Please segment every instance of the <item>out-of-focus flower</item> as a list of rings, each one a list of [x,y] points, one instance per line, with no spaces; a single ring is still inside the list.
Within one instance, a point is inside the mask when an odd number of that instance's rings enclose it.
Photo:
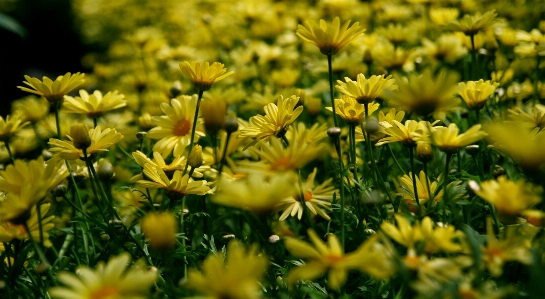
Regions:
[[[453,34],[443,34],[434,41],[429,40],[425,38],[422,41],[422,47],[416,51],[415,56],[423,55],[424,56],[429,57],[434,61],[443,61],[450,64],[454,64],[458,60],[463,57],[467,54],[467,49],[463,45],[459,38]]]
[[[170,105],[166,103],[161,103],[161,109],[165,115],[152,117],[152,123],[156,126],[148,132],[147,137],[160,140],[153,146],[153,150],[159,152],[165,159],[171,152],[176,157],[181,156],[186,148],[190,143],[192,127],[201,123],[201,119],[197,120],[197,124],[192,124],[197,103],[197,96],[183,96],[180,100],[174,99],[170,100]],[[196,130],[196,138],[205,134]]]
[[[322,54],[327,55],[333,55],[349,43],[359,37],[362,36],[365,29],[361,29],[358,21],[350,26],[350,21],[345,22],[341,28],[339,17],[335,17],[331,24],[327,24],[325,20],[320,20],[319,25],[311,21],[307,21],[304,26],[299,24],[296,33],[300,38],[317,46]]]
[[[272,210],[286,198],[297,193],[297,176],[292,172],[278,173],[272,176],[262,173],[253,173],[244,178],[235,180],[221,179],[218,183],[217,190],[212,199],[217,204],[234,207],[250,211],[254,213],[264,213]]]
[[[43,118],[49,113],[49,105],[47,101],[43,98],[34,96],[35,95],[30,95],[22,99],[17,100],[12,103],[12,114],[19,113],[22,115],[23,121],[29,121],[34,123]]]
[[[193,61],[191,62],[185,61],[180,63],[180,68],[185,75],[188,76],[193,83],[196,89],[200,92],[206,91],[210,89],[214,84],[223,79],[233,74],[233,72],[229,72],[224,68],[224,64],[217,62],[213,62],[211,66],[209,62],[201,63]]]
[[[204,121],[204,126],[207,134],[216,135],[219,130],[223,128],[227,112],[227,107],[226,102],[222,99],[214,98],[209,99],[205,99],[202,101],[200,109],[201,115]]]
[[[107,298],[120,298],[143,299],[148,298],[149,290],[157,278],[157,270],[146,270],[142,263],[136,263],[132,268],[128,268],[130,260],[130,254],[125,252],[110,259],[107,264],[100,261],[94,270],[86,266],[80,266],[76,271],[79,275],[67,272],[60,272],[57,279],[65,285],[65,287],[59,286],[50,288],[49,292],[54,299],[84,299]]]
[[[43,97],[53,104],[61,103],[65,95],[66,95],[73,90],[83,84],[85,74],[79,73],[72,74],[68,72],[64,75],[57,77],[55,81],[53,81],[45,75],[42,80],[25,75],[26,81],[22,81],[27,85],[31,87],[31,88],[20,86],[17,87],[24,91],[32,93]]]
[[[228,243],[226,256],[211,254],[205,259],[201,267],[201,271],[194,269],[189,270],[187,281],[185,286],[206,295],[206,298],[214,298],[251,299],[260,298],[260,286],[258,283],[265,272],[269,263],[266,256],[258,252],[257,246],[252,246],[248,251],[236,239]]]
[[[420,224],[420,230],[425,241],[424,251],[431,254],[439,252],[444,252],[451,253],[460,252],[463,248],[457,240],[464,236],[462,232],[456,230],[454,226],[442,226],[438,225],[434,228],[433,222],[430,217],[425,216],[422,220]]]
[[[481,79],[478,81],[469,81],[466,83],[463,82],[459,83],[459,89],[458,93],[466,103],[470,109],[474,109],[476,110],[480,109],[484,106],[486,102],[494,92],[499,85],[499,83],[495,83],[490,81],[491,80],[484,81]]]
[[[291,238],[286,239],[286,247],[290,253],[299,258],[307,259],[308,261],[303,265],[293,269],[288,273],[287,280],[289,286],[299,280],[312,280],[328,272],[328,286],[335,290],[345,284],[348,270],[357,269],[373,276],[378,279],[384,279],[390,276],[393,272],[393,267],[390,255],[388,250],[377,242],[377,236],[372,237],[363,243],[356,251],[345,254],[337,237],[333,234],[328,234],[328,244],[326,245],[316,234],[313,230],[309,230],[308,234],[313,244]]]
[[[363,74],[357,74],[357,81],[353,81],[349,78],[345,77],[346,83],[339,80],[337,80],[338,85],[336,85],[336,89],[345,95],[355,98],[358,103],[361,104],[370,103],[380,96],[384,89],[396,89],[395,80],[391,76],[385,77],[382,75],[378,76],[374,75],[367,79]]]
[[[16,224],[22,224],[30,215],[30,211],[32,207],[45,197],[49,192],[68,176],[68,171],[60,171],[62,164],[62,160],[52,158],[46,164],[41,156],[36,160],[27,161],[17,160],[12,164],[8,165],[5,170],[0,170],[0,191],[5,194],[4,199],[0,201],[0,221],[10,221]]]
[[[536,104],[529,107],[514,107],[508,110],[509,113],[508,120],[516,122],[521,125],[527,125],[528,129],[532,130],[539,127],[539,131],[545,129],[545,106],[540,104]]]
[[[296,193],[282,200],[276,208],[283,211],[279,219],[281,221],[285,220],[289,216],[296,216],[300,220],[306,207],[302,206],[300,198],[302,193],[304,197],[305,205],[312,215],[319,215],[327,220],[331,219],[324,210],[331,210],[331,202],[333,198],[333,194],[336,192],[335,187],[331,186],[332,177],[316,187],[314,182],[317,171],[316,167],[313,172],[308,176],[306,181],[302,185],[302,190],[296,187]]]
[[[294,122],[296,118],[300,115],[303,109],[303,106],[296,107],[299,97],[293,96],[285,99],[280,95],[276,105],[272,103],[269,104],[264,107],[265,112],[265,116],[257,115],[250,118],[250,126],[241,130],[239,137],[252,137],[256,139],[245,147],[246,148],[254,145],[262,140],[266,140],[273,136],[280,138],[285,135],[289,125]]]
[[[48,212],[51,204],[43,204],[39,206],[41,218],[39,220],[36,209],[31,209],[30,216],[26,222],[30,230],[30,233],[34,240],[39,240],[41,235],[44,241],[44,246],[50,247],[53,245],[49,239],[49,233],[55,226],[53,222],[55,217],[52,215],[44,217]],[[4,242],[8,242],[14,239],[28,240],[29,238],[27,231],[23,224],[15,224],[5,221],[7,222],[0,223],[0,241]]]
[[[405,217],[395,213],[395,219],[397,223],[397,227],[393,224],[389,222],[385,221],[381,223],[381,229],[385,234],[398,243],[406,247],[411,249],[415,247],[416,242],[422,240],[423,236],[418,226],[419,225],[412,226]]]
[[[396,78],[396,82],[399,88],[399,91],[384,90],[383,96],[389,105],[404,111],[411,111],[420,116],[426,116],[433,114],[436,119],[443,119],[440,116],[458,106],[458,101],[454,96],[457,90],[457,85],[459,76],[455,73],[442,71],[435,76],[430,69],[425,69],[422,74],[410,74],[408,78]]]
[[[459,129],[457,125],[452,123],[447,127],[436,127],[431,131],[431,135],[433,143],[436,146],[441,150],[445,152],[450,153],[456,152],[458,148],[464,147],[471,144],[476,142],[487,136],[487,133],[481,130],[481,125],[479,124],[473,126],[463,133],[459,135]]]
[[[83,89],[79,91],[79,97],[64,96],[65,101],[63,107],[63,111],[70,113],[84,114],[92,118],[96,118],[109,111],[124,107],[127,105],[123,94],[118,94],[117,91],[109,92],[103,95],[101,91],[95,90],[91,95]]]
[[[359,125],[365,118],[365,109],[363,104],[358,103],[356,99],[352,97],[347,95],[343,95],[341,99],[335,99],[334,102],[336,110],[336,114],[342,117],[347,124],[354,125]],[[372,101],[368,107],[368,114],[370,115],[377,110],[381,105]],[[326,107],[326,110],[333,111],[332,107]]]
[[[487,28],[493,24],[497,15],[494,9],[481,14],[482,13],[478,12],[473,15],[465,14],[461,20],[451,20],[448,24],[448,28],[453,31],[463,32],[464,34],[469,36],[474,35],[483,30]]]
[[[171,213],[167,212],[162,213],[150,212],[140,220],[140,225],[144,234],[152,248],[159,251],[166,251],[172,248],[175,244],[177,229],[177,220]]]
[[[23,115],[19,113],[16,113],[11,115],[7,115],[5,119],[0,115],[0,140],[5,142],[9,140],[18,130],[28,123],[23,123]]]
[[[123,135],[117,132],[115,129],[107,128],[103,130],[99,125],[97,127],[89,129],[88,133],[91,143],[86,149],[86,154],[89,156],[103,152],[107,152],[109,147],[117,143],[123,139]],[[51,146],[50,151],[54,153],[62,159],[73,160],[83,158],[85,157],[83,149],[77,148],[73,141],[73,137],[66,135],[70,141],[66,141],[53,138],[48,141]]]
[[[486,201],[494,205],[500,216],[509,217],[517,216],[527,209],[541,201],[540,193],[541,189],[537,188],[521,179],[517,181],[508,180],[505,176],[501,176],[496,180],[488,180],[481,183],[479,188],[475,190],[475,193]]]
[[[429,14],[430,20],[436,24],[440,25],[444,25],[453,20],[454,20],[458,17],[459,13],[459,9],[457,8],[441,7],[430,7]]]
[[[426,203],[430,198],[430,193],[434,204],[442,200],[443,196],[443,191],[439,184],[442,180],[442,175],[439,176],[436,181],[430,181],[430,180],[422,170],[415,178],[417,186],[418,197],[421,204]],[[398,195],[402,195],[406,203],[415,203],[416,201],[414,194],[414,189],[412,179],[412,173],[406,174],[399,178],[401,185],[397,186]],[[446,186],[449,191],[451,188],[460,189],[462,182],[460,181],[453,181]],[[456,199],[461,198],[465,194],[462,192],[456,192],[456,194],[452,199]]]

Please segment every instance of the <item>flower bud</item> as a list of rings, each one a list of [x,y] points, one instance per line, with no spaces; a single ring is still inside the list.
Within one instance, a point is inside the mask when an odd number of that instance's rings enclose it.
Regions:
[[[341,134],[341,129],[338,127],[332,127],[327,130],[327,133],[330,138],[338,138]]]
[[[67,191],[67,186],[63,184],[60,184],[53,188],[52,192],[55,197],[61,197],[65,195]]]
[[[112,164],[108,159],[104,158],[98,162],[97,174],[99,178],[103,180],[107,180],[111,179],[114,175],[113,165]]]
[[[72,125],[70,129],[70,135],[72,138],[73,145],[78,149],[84,150],[88,148],[91,144],[91,141],[87,127],[83,124],[75,124],[77,125]]]
[[[150,245],[154,250],[161,251],[168,251],[174,246],[177,232],[177,222],[174,216],[170,213],[162,212],[164,213],[150,212],[139,222],[145,237],[147,238]]]
[[[151,120],[151,115],[148,113],[144,113],[138,118],[140,125],[143,130],[148,130],[152,128],[154,126]]]
[[[294,94],[297,98],[298,96],[298,103],[297,103],[296,107],[301,106],[305,103],[306,95],[306,91],[303,89],[298,89],[300,88],[296,89]]]
[[[467,145],[465,149],[467,153],[474,157],[478,154],[479,150],[479,145]]]
[[[175,98],[182,94],[182,85],[180,81],[175,81],[171,87],[169,91],[172,98]]]
[[[427,162],[431,160],[433,157],[433,153],[431,144],[425,143],[417,143],[416,148],[416,155],[419,160],[423,162]]]
[[[200,110],[203,118],[204,122],[205,129],[208,134],[215,135],[223,126],[225,122],[226,115],[227,109],[226,102],[222,100],[214,99],[207,99],[202,101]]]
[[[321,112],[322,106],[322,104],[321,99],[309,96],[310,97],[306,97],[305,100],[304,104],[309,115],[317,115]]]
[[[227,133],[232,133],[237,131],[239,126],[237,119],[233,117],[227,117],[226,119],[225,117],[224,127],[225,131],[229,132]]]
[[[365,130],[370,134],[372,134],[378,131],[379,127],[379,124],[376,118],[372,117],[369,117],[369,119],[365,124]]]
[[[203,159],[202,148],[200,145],[195,145],[192,149],[191,153],[189,154],[188,161],[189,166],[193,167],[191,168],[196,168],[200,167],[203,163]]]
[[[147,134],[147,132],[141,131],[142,132],[137,132],[136,136],[138,140],[143,141]]]

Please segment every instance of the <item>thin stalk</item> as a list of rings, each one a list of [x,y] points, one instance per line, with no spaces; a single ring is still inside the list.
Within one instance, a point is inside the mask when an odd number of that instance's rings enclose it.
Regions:
[[[354,170],[354,178],[356,179],[358,178],[357,173],[357,165],[356,150],[355,131],[355,125],[350,123],[349,128],[349,142],[351,161],[352,166],[353,164]]]
[[[4,144],[6,148],[9,155],[10,159],[13,165],[14,161],[14,157],[9,145],[9,141],[7,140],[3,142],[5,143]]]
[[[302,185],[301,172],[302,171],[298,170],[298,183],[300,194],[300,201],[301,207],[303,210],[304,217],[305,217],[309,225],[309,227],[313,228],[313,225],[310,216],[310,211],[307,206],[306,203],[303,186]]]
[[[228,131],[227,134],[225,146],[223,150],[219,167],[219,174],[218,178],[222,177],[221,176],[222,170],[226,160],[227,151],[228,145],[229,147],[229,142],[231,135],[230,131],[229,133]]]
[[[38,224],[39,230],[39,243],[42,248],[44,243],[43,228],[42,219],[41,210],[39,206],[37,205],[36,207]]]
[[[420,218],[421,214],[421,210],[416,181],[416,176],[414,164],[414,154],[413,147],[409,147],[409,154],[411,167],[412,177],[413,187],[415,199],[417,206],[417,217]]]
[[[332,55],[327,55],[328,63],[329,84],[330,86],[330,97],[332,105],[332,109],[334,122],[335,127],[338,127],[337,117],[334,99],[333,88],[333,81],[332,62]]]
[[[386,144],[393,159],[395,163],[401,172],[402,173],[406,173],[401,166],[393,152],[389,143],[387,144]]]
[[[93,117],[94,128],[95,127],[96,129],[97,125],[98,121],[97,122],[97,117]]]
[[[426,184],[428,196],[428,199],[427,208],[430,208],[432,204],[433,201],[433,197],[431,193],[429,180],[429,175],[427,167],[427,162],[423,162],[423,169],[426,176]]]
[[[472,56],[472,78],[470,78],[474,80],[478,77],[477,64],[477,57],[475,47],[474,36],[473,33],[470,37],[472,48],[471,54]]]
[[[536,55],[536,67],[534,76],[533,89],[533,103],[534,105],[538,103],[538,83],[537,85],[539,78],[539,68],[541,55]]]
[[[345,207],[344,180],[344,167],[342,159],[342,155],[340,147],[340,141],[338,136],[336,136],[333,141],[335,141],[334,142],[338,157],[338,161],[340,169],[340,203],[341,217],[340,221],[341,229],[341,246],[344,253],[345,243],[345,232],[344,221],[345,215],[344,211]]]
[[[182,240],[183,254],[186,250],[186,237],[184,223],[184,219],[185,199],[185,195],[182,199],[182,207],[180,219],[181,231],[184,237],[183,236]],[[187,276],[187,259],[185,255],[185,254],[184,255],[184,273],[183,277],[186,278]]]
[[[203,90],[199,90],[198,92],[198,96],[197,103],[195,111],[194,116],[192,127],[190,142],[189,146],[188,157],[191,152],[193,147],[193,146],[195,134],[198,118],[200,103],[201,102],[204,91]],[[187,168],[189,164],[190,163],[186,163],[183,173],[184,175],[187,171]]]
[[[48,275],[55,285],[55,281],[50,271],[50,265],[45,256],[43,252],[35,241],[31,233],[30,234],[30,229],[26,220],[23,224],[28,236],[31,243],[34,248],[35,253],[37,254],[41,262],[45,265]]]
[[[441,200],[442,210],[442,222],[446,224],[446,202],[448,198],[447,189],[448,180],[449,166],[450,161],[452,154],[448,153],[446,153],[446,161],[444,174],[443,185],[443,199]]]
[[[54,104],[55,116],[57,131],[57,135],[59,140],[62,140],[61,133],[60,122],[59,109],[62,102],[60,102]]]

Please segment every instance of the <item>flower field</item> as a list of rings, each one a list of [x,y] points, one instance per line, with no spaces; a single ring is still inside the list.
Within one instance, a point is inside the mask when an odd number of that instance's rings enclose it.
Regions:
[[[90,49],[81,60],[83,70],[68,70],[53,77],[25,75],[17,87],[21,97],[13,102],[8,115],[0,118],[0,298],[102,299],[187,298],[245,299],[264,298],[433,298],[458,299],[542,298],[545,278],[545,153],[545,5],[539,0],[405,0],[231,1],[71,0],[71,5],[82,39]]]

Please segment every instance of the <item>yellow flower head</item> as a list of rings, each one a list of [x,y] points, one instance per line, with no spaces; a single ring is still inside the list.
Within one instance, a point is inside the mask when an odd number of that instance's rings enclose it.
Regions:
[[[175,244],[177,229],[177,220],[171,213],[165,212],[163,213],[151,212],[141,219],[140,224],[142,231],[153,249],[161,251],[165,251],[171,249]]]
[[[283,172],[272,176],[262,173],[251,174],[244,178],[231,180],[225,179],[221,179],[218,183],[217,191],[212,198],[212,201],[218,204],[248,210],[255,213],[264,213],[273,210],[284,198],[288,197],[297,192],[297,176],[292,172]]]
[[[210,89],[215,83],[233,74],[233,72],[229,72],[224,68],[224,64],[218,62],[214,62],[211,66],[209,62],[201,63],[193,61],[191,62],[185,61],[180,63],[180,67],[183,73],[188,76],[193,83],[196,89],[200,92],[206,91]]]
[[[486,102],[494,92],[499,85],[499,83],[494,83],[489,80],[485,81],[481,79],[478,81],[469,81],[466,83],[463,82],[459,83],[459,89],[458,93],[466,103],[470,109],[474,109],[478,110],[484,106]]]
[[[144,299],[149,297],[149,291],[157,279],[157,270],[147,270],[145,264],[136,262],[131,268],[128,268],[131,258],[129,253],[125,252],[110,259],[106,265],[104,262],[99,262],[94,270],[86,266],[79,266],[76,271],[78,275],[68,272],[60,272],[57,279],[66,286],[60,286],[49,288],[49,294],[55,299],[84,299],[107,298],[121,298]]]
[[[44,217],[48,212],[51,205],[49,204],[43,204],[39,206],[41,218],[38,218],[38,214],[36,209],[31,209],[30,216],[26,222],[30,230],[30,233],[34,240],[39,240],[41,234],[44,240],[44,246],[50,247],[53,245],[49,239],[49,232],[56,226],[53,222],[55,216],[49,215],[51,216]],[[23,224],[15,224],[7,221],[0,223],[0,242],[8,242],[16,238],[22,240],[28,240],[29,238],[27,231]]]
[[[91,143],[86,149],[86,154],[89,156],[95,155],[101,152],[107,152],[109,147],[117,143],[123,139],[123,135],[115,130],[116,129],[108,128],[103,130],[99,125],[97,127],[89,129],[88,133]],[[85,157],[83,150],[76,147],[73,141],[73,136],[66,135],[70,141],[66,141],[53,138],[49,138],[49,144],[53,147],[49,150],[62,159],[73,160],[83,158]]]
[[[330,25],[321,19],[318,25],[312,21],[306,22],[305,25],[298,25],[296,35],[304,40],[317,46],[322,54],[327,55],[333,55],[349,43],[359,37],[362,36],[365,29],[361,29],[358,21],[349,27],[351,21],[347,21],[341,28],[339,18],[335,17]]]
[[[357,74],[357,81],[353,81],[349,78],[345,77],[346,83],[339,80],[337,80],[338,85],[336,85],[336,89],[346,95],[355,98],[357,102],[361,104],[370,103],[380,95],[384,89],[396,89],[395,80],[391,76],[385,77],[382,75],[378,76],[374,75],[367,79],[363,74]]]
[[[312,215],[319,215],[328,221],[331,219],[324,210],[331,210],[331,202],[333,198],[333,195],[336,191],[335,187],[331,186],[332,178],[328,179],[318,186],[315,186],[314,182],[317,171],[316,167],[313,172],[308,177],[306,181],[302,185],[304,199],[305,205]],[[283,221],[289,216],[293,216],[297,215],[297,219],[301,220],[303,214],[304,208],[301,204],[300,198],[301,196],[301,192],[298,187],[296,193],[282,200],[276,208],[276,209],[284,211],[278,220]]]
[[[515,122],[517,126],[526,126],[530,130],[537,128],[541,130],[545,129],[545,105],[537,104],[531,106],[521,107],[513,107],[512,109],[508,109],[509,114],[508,117],[509,120]]]
[[[200,112],[203,118],[204,122],[205,129],[207,134],[217,134],[219,130],[224,127],[227,111],[227,102],[221,98],[213,97],[208,99],[206,98],[201,102]]]
[[[250,126],[247,127],[241,130],[239,137],[251,137],[256,139],[245,147],[246,148],[252,146],[262,140],[266,140],[273,136],[281,138],[286,134],[289,125],[294,122],[297,117],[303,112],[303,106],[296,107],[299,99],[299,97],[293,96],[284,99],[281,95],[276,104],[272,103],[268,104],[264,107],[265,112],[265,116],[257,115],[250,118]]]
[[[313,280],[328,272],[328,284],[332,289],[336,289],[344,285],[349,270],[356,269],[371,275],[378,279],[382,279],[386,278],[392,274],[392,266],[389,262],[390,258],[388,250],[378,242],[376,237],[371,238],[366,241],[355,251],[348,254],[345,254],[337,237],[333,234],[328,234],[328,244],[326,245],[317,235],[311,228],[308,232],[312,244],[292,238],[286,240],[286,247],[290,253],[296,257],[305,259],[308,261],[303,265],[291,270],[286,278],[288,285],[293,285],[296,281],[303,280]]]
[[[467,36],[474,35],[483,30],[487,28],[493,24],[497,15],[494,9],[481,14],[480,11],[473,15],[465,14],[461,20],[451,20],[448,24],[448,28],[453,31],[457,31],[462,32]]]
[[[212,254],[208,255],[201,266],[201,271],[194,269],[189,270],[186,287],[197,291],[208,296],[205,298],[216,298],[251,299],[260,298],[261,287],[258,283],[267,269],[269,263],[266,256],[258,252],[257,246],[253,246],[247,251],[238,240],[233,240],[228,244],[226,256]]]
[[[183,96],[181,100],[175,99],[171,100],[170,105],[166,103],[162,103],[160,107],[165,115],[152,117],[152,123],[156,126],[148,132],[147,137],[154,139],[161,139],[154,145],[153,150],[159,152],[165,159],[171,152],[176,157],[181,156],[186,148],[190,143],[194,115],[197,103],[197,96]],[[196,130],[196,137],[200,136],[204,136],[204,133]],[[201,123],[202,119],[198,119],[197,125]],[[198,138],[194,141],[197,142]]]
[[[459,134],[459,129],[457,125],[452,123],[447,127],[436,127],[432,129],[431,135],[433,143],[436,146],[441,150],[445,152],[450,153],[456,152],[458,148],[464,147],[478,141],[489,134],[481,130],[481,125],[479,124],[475,125],[468,129],[465,133]]]
[[[10,137],[14,135],[17,131],[28,123],[24,123],[22,114],[16,112],[11,115],[7,115],[5,119],[0,115],[0,141],[4,141],[4,142],[8,141]]]
[[[430,7],[429,14],[430,20],[434,23],[438,25],[444,25],[448,23],[449,21],[454,20],[458,17],[459,13],[459,9],[457,8],[439,7]]]
[[[78,72],[73,75],[69,72],[64,75],[57,77],[55,81],[53,81],[44,75],[42,82],[37,78],[35,78],[25,75],[26,81],[22,82],[31,87],[31,88],[20,86],[17,87],[24,91],[45,97],[50,103],[55,104],[62,102],[64,96],[79,86],[84,82],[84,74]]]
[[[182,172],[179,170],[175,170],[171,180],[168,177],[160,166],[147,163],[144,167],[143,173],[148,180],[141,180],[137,181],[137,184],[145,188],[164,189],[172,201],[189,194],[204,195],[210,191],[207,181],[204,180],[194,181],[186,174],[182,176]]]
[[[411,111],[418,115],[424,117],[433,114],[435,119],[441,119],[442,114],[458,107],[458,101],[454,96],[456,92],[459,75],[452,72],[441,71],[437,75],[433,75],[432,71],[428,69],[421,74],[414,73],[410,74],[408,78],[396,78],[396,82],[399,88],[399,91],[384,90],[383,96],[389,105],[404,111]]]
[[[33,95],[30,95],[22,99],[17,100],[12,103],[12,112],[19,113],[22,115],[23,121],[37,122],[45,117],[49,112],[49,104],[45,99],[41,97],[37,97]]]
[[[365,117],[365,108],[363,104],[358,103],[356,99],[352,97],[347,95],[343,95],[341,99],[335,99],[334,101],[335,103],[336,113],[340,116],[349,124],[355,125],[359,125]],[[370,115],[377,110],[381,105],[377,103],[371,102],[368,108],[368,114]],[[326,107],[326,110],[333,111],[332,107]]]
[[[80,96],[78,97],[64,96],[65,101],[63,107],[64,111],[70,113],[85,114],[92,118],[96,118],[109,111],[117,109],[126,106],[126,102],[123,94],[118,94],[118,91],[109,92],[104,95],[98,90],[96,90],[91,94],[84,90],[79,91]]]
[[[378,146],[389,143],[398,142],[407,147],[415,147],[417,143],[422,139],[424,139],[427,132],[428,127],[433,125],[426,121],[422,121],[408,120],[403,124],[396,120],[392,120],[390,126],[382,126],[381,131],[388,136],[379,140],[376,145]]]
[[[424,239],[426,243],[424,249],[425,252],[432,254],[440,252],[444,252],[453,253],[462,251],[462,246],[456,240],[464,236],[462,232],[456,230],[454,226],[450,225],[448,226],[436,225],[434,229],[433,222],[429,216],[424,217],[419,225],[420,230]]]
[[[438,182],[442,182],[442,175],[439,176],[436,181],[430,181],[423,170],[415,178],[417,186],[417,190],[420,203],[422,204],[428,201],[431,195],[434,204],[442,200],[443,196],[443,190],[439,186]],[[415,203],[416,201],[414,194],[414,189],[412,179],[412,171],[399,178],[400,185],[396,184],[397,194],[401,195],[406,203]],[[464,193],[460,191],[462,181],[454,181],[448,184],[447,189],[456,189],[460,190],[453,198],[451,195],[451,199],[457,199],[463,197]],[[429,184],[429,190],[427,189]]]
[[[4,200],[0,201],[0,221],[11,221],[19,225],[19,220],[27,221],[25,219],[18,219],[21,217],[26,218],[31,208],[41,200],[56,186],[69,175],[67,171],[60,171],[62,164],[62,160],[52,158],[46,164],[41,156],[36,160],[27,161],[15,160],[14,164],[8,165],[5,170],[0,170],[0,191],[5,194]]]
[[[520,214],[525,210],[538,203],[541,202],[540,189],[534,188],[532,184],[524,182],[522,179],[517,181],[508,180],[505,176],[501,176],[496,180],[489,180],[482,182],[477,190],[474,190],[476,194],[488,202],[494,205],[500,215],[511,216],[516,216]]]
[[[398,243],[408,248],[414,248],[417,241],[423,240],[423,236],[417,224],[416,223],[413,227],[405,217],[395,213],[395,219],[397,223],[397,226],[389,222],[384,221],[381,225],[381,230],[389,237]]]

